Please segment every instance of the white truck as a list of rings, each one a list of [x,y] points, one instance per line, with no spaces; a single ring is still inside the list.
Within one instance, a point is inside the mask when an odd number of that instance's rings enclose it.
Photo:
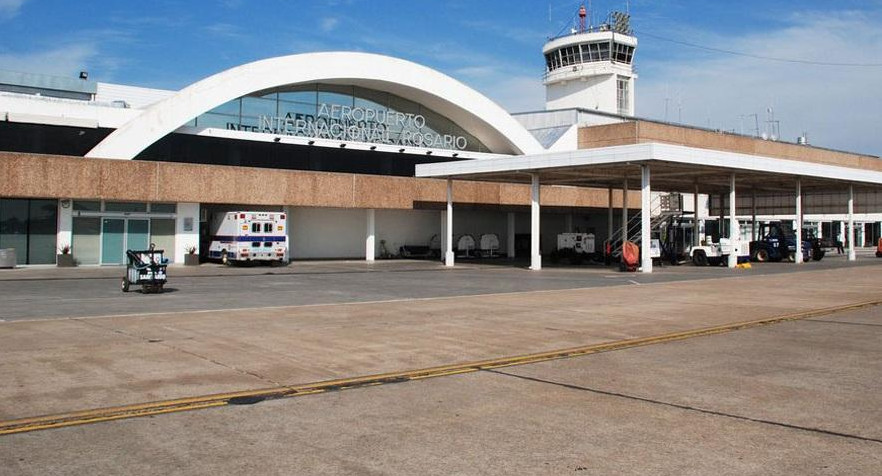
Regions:
[[[259,261],[273,263],[287,263],[288,257],[286,214],[280,212],[232,211],[213,215],[210,222],[210,244],[208,250],[208,258],[220,260],[223,264],[231,264],[237,262]]]
[[[723,237],[719,239],[719,243],[712,243],[712,236],[705,236],[700,245],[691,247],[689,252],[694,265],[698,266],[717,265],[726,264],[729,254],[735,254],[739,261],[746,261],[749,257],[749,243],[744,242],[738,238],[732,239]]]

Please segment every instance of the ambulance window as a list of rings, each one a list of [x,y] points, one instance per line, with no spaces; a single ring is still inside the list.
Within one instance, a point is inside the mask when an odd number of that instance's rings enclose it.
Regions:
[[[261,243],[256,241],[254,242],[252,242],[251,245],[253,247],[260,247]]]
[[[273,231],[273,224],[268,222],[269,223],[264,223],[264,232],[269,233]]]
[[[254,233],[259,233],[260,231],[260,223],[252,223],[251,230]]]
[[[273,242],[264,242],[263,246],[269,248],[273,246]]]

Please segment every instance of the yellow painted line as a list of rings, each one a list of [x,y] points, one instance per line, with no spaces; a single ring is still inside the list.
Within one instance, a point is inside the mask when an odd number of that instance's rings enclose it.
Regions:
[[[820,316],[882,304],[882,300],[874,300],[782,315],[774,317],[691,330],[543,352],[412,370],[332,380],[306,384],[208,395],[129,405],[94,409],[38,417],[0,421],[0,435],[5,435],[146,416],[203,409],[229,405],[254,403],[264,400],[311,395],[333,391],[448,376],[498,368],[528,364],[675,341],[696,337],[725,333],[743,329]]]

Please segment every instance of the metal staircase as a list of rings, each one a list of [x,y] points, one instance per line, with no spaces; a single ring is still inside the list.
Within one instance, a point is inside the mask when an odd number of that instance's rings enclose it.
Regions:
[[[650,223],[650,234],[656,231],[673,217],[682,215],[682,196],[678,193],[667,193],[654,196],[650,203],[651,216]],[[639,213],[629,219],[627,226],[627,238],[639,246],[642,240],[641,225],[642,227],[642,217]],[[618,228],[609,239],[604,242],[604,249],[607,249],[607,244],[612,243],[611,256],[620,256],[623,240],[623,228]]]

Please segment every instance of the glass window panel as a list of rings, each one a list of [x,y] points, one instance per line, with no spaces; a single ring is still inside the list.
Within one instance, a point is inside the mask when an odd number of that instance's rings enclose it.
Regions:
[[[73,201],[73,210],[78,211],[100,211],[100,201],[78,201]]]
[[[175,241],[175,220],[163,218],[151,218],[150,229],[151,235],[150,242],[154,244],[156,249],[164,250],[164,257],[172,261],[174,257]]]
[[[389,94],[379,91],[356,87],[354,93],[355,94],[354,103],[356,107],[368,108],[380,110],[384,110],[388,103]]]
[[[154,213],[176,213],[176,204],[172,203],[150,203],[150,211]]]
[[[230,101],[211,110],[209,113],[214,113],[238,116],[240,112],[240,99],[235,99],[237,100]]]
[[[321,84],[318,88],[318,104],[335,104],[351,106],[353,105],[353,87],[349,86],[327,85]]]
[[[287,102],[283,101],[279,103],[279,117],[285,117],[289,114],[296,119],[301,118],[297,116],[299,115],[307,120],[314,119],[316,112],[316,104],[297,103]]]
[[[209,127],[227,129],[229,124],[235,125],[239,123],[239,115],[234,116],[221,114],[209,113],[205,113],[197,118],[197,125],[200,127]]]
[[[242,99],[242,116],[255,118],[259,116],[266,116],[275,117],[277,114],[277,101],[252,97],[246,97]]]
[[[317,92],[315,86],[313,86],[308,90],[279,92],[279,100],[283,101],[298,102],[310,104],[316,104],[317,100]]]
[[[147,204],[140,202],[105,202],[105,211],[110,212],[147,212]]]
[[[16,253],[17,264],[27,264],[27,258],[28,200],[24,199],[0,199],[0,248],[14,248]]]
[[[57,219],[57,200],[30,200],[29,209],[28,248],[28,264],[52,264],[56,263]]]
[[[73,234],[72,247],[72,254],[77,263],[82,264],[98,264],[99,260],[100,244],[100,218],[96,217],[74,217],[72,230]]]

